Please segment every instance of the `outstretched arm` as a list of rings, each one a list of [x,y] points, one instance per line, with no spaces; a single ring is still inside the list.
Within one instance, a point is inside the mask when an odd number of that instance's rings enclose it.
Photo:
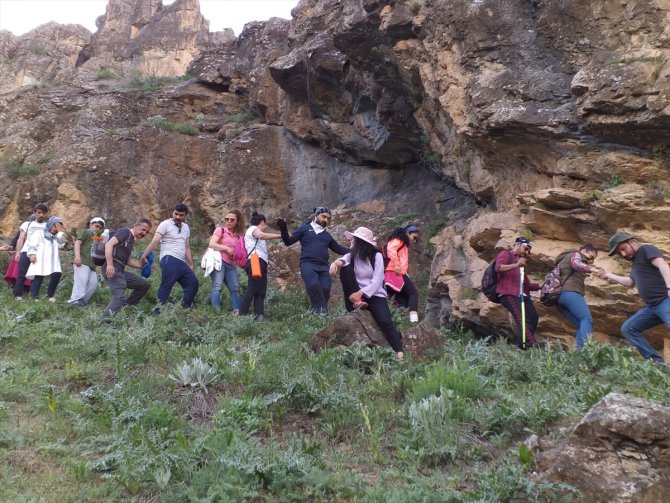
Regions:
[[[280,231],[281,238],[286,246],[290,246],[294,244],[300,240],[300,235],[295,235],[289,234],[286,222],[283,218],[276,219],[276,223]]]
[[[149,263],[146,258],[154,249],[162,239],[163,235],[158,232],[157,231],[149,244],[144,250],[140,258],[140,264],[141,262],[140,268],[145,264]]]

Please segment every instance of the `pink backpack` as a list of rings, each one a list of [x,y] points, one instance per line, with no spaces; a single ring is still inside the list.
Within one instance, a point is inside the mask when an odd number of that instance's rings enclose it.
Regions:
[[[244,268],[246,264],[248,256],[245,245],[244,240],[245,242],[244,236],[241,236],[238,240],[234,248],[233,253],[233,259],[235,264],[240,267]]]

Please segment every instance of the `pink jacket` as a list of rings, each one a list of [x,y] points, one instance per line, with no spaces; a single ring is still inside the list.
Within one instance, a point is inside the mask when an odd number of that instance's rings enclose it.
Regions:
[[[391,239],[386,246],[387,257],[389,258],[389,262],[385,270],[395,272],[396,265],[400,265],[400,274],[404,275],[407,274],[409,263],[409,248],[400,238]]]

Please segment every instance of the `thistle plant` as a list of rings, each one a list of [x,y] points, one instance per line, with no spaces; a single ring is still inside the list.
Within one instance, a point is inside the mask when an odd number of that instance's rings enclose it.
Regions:
[[[190,362],[184,361],[174,369],[176,370],[168,376],[172,380],[183,386],[188,386],[192,387],[201,386],[203,390],[207,393],[207,386],[214,383],[219,377],[218,371],[210,365],[204,362],[199,358],[193,358]]]

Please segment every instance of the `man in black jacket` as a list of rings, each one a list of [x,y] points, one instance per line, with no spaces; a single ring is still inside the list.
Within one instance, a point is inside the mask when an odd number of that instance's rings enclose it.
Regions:
[[[325,207],[314,208],[314,219],[302,225],[289,234],[284,218],[278,218],[276,222],[280,230],[282,239],[287,247],[299,241],[301,245],[300,270],[311,306],[311,312],[316,314],[327,315],[327,306],[330,295],[332,281],[329,272],[329,249],[340,255],[348,253],[349,249],[339,244],[326,229],[331,219],[331,211]]]

